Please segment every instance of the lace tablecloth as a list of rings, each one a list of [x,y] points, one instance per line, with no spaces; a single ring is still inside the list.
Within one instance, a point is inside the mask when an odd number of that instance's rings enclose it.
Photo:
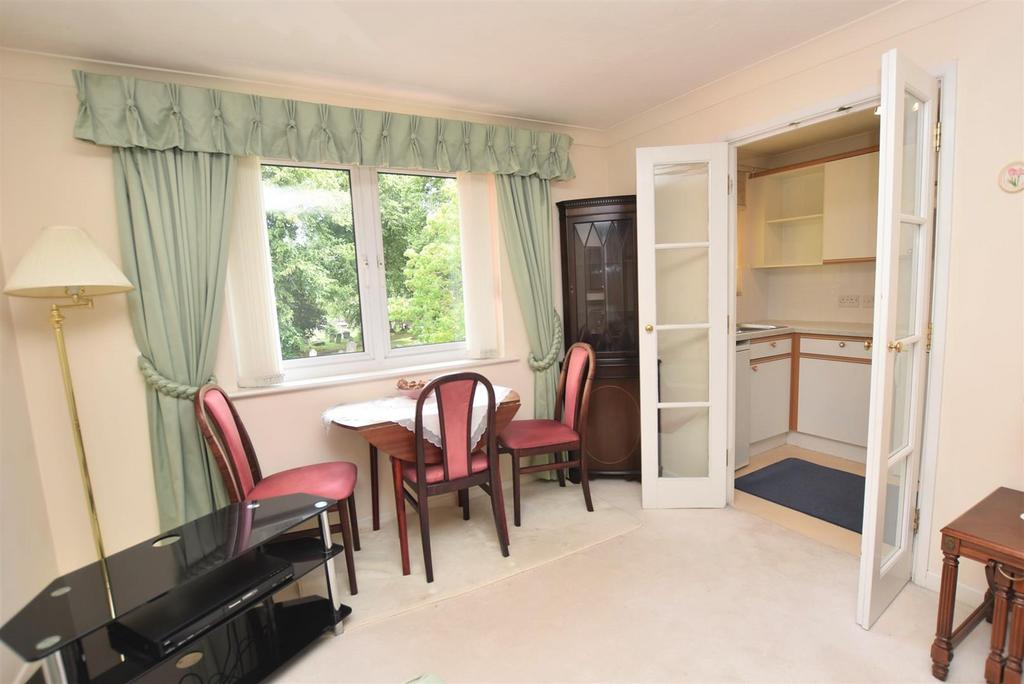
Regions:
[[[351,428],[357,428],[381,423],[392,422],[402,426],[411,432],[415,432],[415,418],[416,400],[403,396],[393,396],[364,402],[341,404],[333,407],[323,412],[322,419],[325,429],[336,423]],[[476,444],[486,429],[487,390],[484,386],[478,384],[473,401],[471,444]],[[423,412],[424,436],[428,441],[436,446],[441,446],[439,417],[436,402],[431,398],[425,403]],[[506,387],[494,385],[496,406],[504,400],[512,390]]]

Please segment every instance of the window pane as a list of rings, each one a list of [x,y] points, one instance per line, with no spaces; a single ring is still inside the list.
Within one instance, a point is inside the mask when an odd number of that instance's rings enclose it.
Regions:
[[[262,181],[283,358],[287,360],[314,356],[363,352],[362,323],[349,171],[344,170],[262,165]]]
[[[378,179],[391,347],[396,348],[463,341],[465,337],[465,319],[463,302],[459,213],[456,180],[452,178],[379,172]]]

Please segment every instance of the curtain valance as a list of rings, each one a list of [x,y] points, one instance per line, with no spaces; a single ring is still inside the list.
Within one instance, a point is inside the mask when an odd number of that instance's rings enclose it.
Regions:
[[[209,152],[307,162],[321,162],[445,171],[482,172],[566,180],[576,176],[568,155],[572,137],[558,133],[311,103],[110,75],[88,73],[73,71],[78,93],[79,109],[74,131],[75,137],[102,145]]]

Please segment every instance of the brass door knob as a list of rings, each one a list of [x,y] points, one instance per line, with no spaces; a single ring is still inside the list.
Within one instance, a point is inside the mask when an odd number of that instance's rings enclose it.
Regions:
[[[902,342],[895,341],[897,342],[888,342],[888,350],[893,352],[899,353],[903,351],[903,347]]]
[[[868,339],[864,341],[863,345],[865,350],[869,350],[870,351],[872,349],[873,343],[871,339]]]
[[[646,324],[644,328],[645,331],[649,333],[654,331],[654,327],[652,324]]]

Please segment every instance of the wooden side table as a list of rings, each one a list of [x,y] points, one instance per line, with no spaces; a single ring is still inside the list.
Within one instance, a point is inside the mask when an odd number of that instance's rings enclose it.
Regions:
[[[991,684],[1021,684],[1024,652],[1024,517],[1024,492],[1004,487],[997,490],[942,529],[941,547],[944,555],[936,633],[931,650],[933,676],[945,681],[955,646],[983,619],[989,619],[993,625],[990,653],[985,666],[985,680]],[[985,600],[958,628],[952,629],[959,561],[962,556],[985,564],[989,587]]]

